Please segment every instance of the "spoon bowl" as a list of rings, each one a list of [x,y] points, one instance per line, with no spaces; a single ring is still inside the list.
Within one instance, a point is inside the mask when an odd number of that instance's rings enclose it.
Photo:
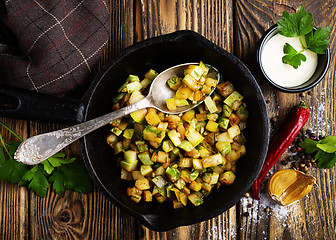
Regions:
[[[80,138],[103,126],[116,119],[120,118],[138,110],[151,107],[168,114],[177,114],[185,112],[193,108],[202,103],[201,101],[185,106],[180,107],[172,111],[169,110],[166,105],[166,99],[172,98],[175,93],[166,83],[169,78],[176,75],[178,76],[183,74],[184,70],[190,65],[199,64],[197,63],[184,63],[167,69],[158,75],[153,81],[148,94],[146,97],[139,101],[115,111],[94,119],[69,127],[59,130],[31,137],[21,143],[14,155],[14,159],[19,162],[29,165],[34,165],[44,161],[64,148]],[[218,70],[212,66],[210,66],[213,70],[217,72],[217,84],[220,77]],[[215,90],[213,89],[210,94]]]

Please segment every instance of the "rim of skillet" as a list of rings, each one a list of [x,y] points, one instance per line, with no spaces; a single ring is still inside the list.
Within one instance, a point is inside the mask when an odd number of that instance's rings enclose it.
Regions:
[[[248,181],[240,191],[228,202],[222,207],[209,212],[206,216],[201,216],[186,220],[182,219],[179,219],[164,226],[157,226],[150,221],[151,215],[146,215],[136,212],[127,205],[115,198],[104,185],[101,181],[92,164],[89,158],[89,154],[87,144],[87,138],[85,135],[80,141],[81,149],[85,166],[94,182],[111,201],[117,206],[140,221],[144,225],[149,228],[156,231],[167,231],[180,226],[184,226],[193,224],[210,219],[224,212],[237,203],[241,198],[249,189],[259,174],[263,165],[268,147],[269,137],[269,129],[268,112],[264,98],[260,88],[254,77],[248,68],[235,56],[207,39],[198,33],[190,30],[181,30],[175,32],[147,39],[129,46],[107,62],[95,76],[88,90],[81,101],[82,103],[79,119],[82,121],[88,120],[88,107],[92,100],[94,93],[98,86],[100,81],[109,70],[111,68],[122,59],[126,56],[137,50],[154,43],[167,42],[163,38],[171,37],[170,41],[175,41],[185,36],[193,36],[206,42],[210,46],[224,55],[229,56],[234,63],[238,66],[240,70],[244,72],[246,78],[250,83],[250,85],[256,95],[260,109],[264,116],[263,119],[263,131],[265,136],[261,145],[259,160]]]

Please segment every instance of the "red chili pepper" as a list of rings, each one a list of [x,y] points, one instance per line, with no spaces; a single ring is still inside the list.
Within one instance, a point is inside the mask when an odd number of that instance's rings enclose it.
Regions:
[[[310,114],[309,108],[302,102],[292,110],[284,126],[281,130],[279,134],[275,137],[269,147],[265,160],[264,165],[259,175],[256,180],[253,184],[251,188],[252,190],[252,194],[255,199],[259,200],[259,190],[261,183],[268,172],[287,148],[288,148],[295,138],[301,129],[305,124],[309,118]]]

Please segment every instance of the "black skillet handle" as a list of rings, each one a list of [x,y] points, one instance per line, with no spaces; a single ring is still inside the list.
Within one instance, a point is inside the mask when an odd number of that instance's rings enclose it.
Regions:
[[[47,122],[64,123],[68,125],[74,124],[79,122],[81,118],[81,114],[83,108],[81,104],[77,101],[60,98],[55,97],[44,94],[32,92],[20,89],[9,87],[0,86],[0,117],[9,117],[30,120],[42,121]]]

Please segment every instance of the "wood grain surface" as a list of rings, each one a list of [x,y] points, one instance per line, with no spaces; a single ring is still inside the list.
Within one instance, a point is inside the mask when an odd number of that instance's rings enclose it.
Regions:
[[[319,135],[335,135],[335,58],[333,53],[335,49],[335,18],[336,5],[333,0],[323,1],[228,0],[114,0],[110,2],[111,16],[111,34],[110,41],[99,64],[101,66],[123,49],[138,41],[183,29],[194,30],[238,57],[248,66],[259,84],[268,103],[269,119],[274,117],[279,121],[271,126],[271,136],[278,132],[290,109],[302,100],[310,107],[312,113],[306,127],[311,129]],[[226,212],[210,220],[164,232],[155,232],[143,226],[136,220],[116,207],[96,188],[93,193],[85,195],[67,191],[63,196],[59,196],[49,189],[46,198],[40,198],[27,189],[4,182],[0,182],[0,239],[209,239],[336,239],[335,226],[336,205],[335,200],[335,179],[336,173],[334,168],[329,170],[314,169],[309,172],[317,178],[317,185],[309,196],[287,207],[281,207],[272,203],[263,192],[261,202],[244,196],[236,205]],[[280,92],[269,85],[261,75],[255,59],[255,53],[258,41],[265,31],[281,17],[283,10],[295,12],[301,4],[305,5],[307,10],[312,13],[317,27],[327,25],[332,27],[330,40],[331,60],[329,70],[322,82],[310,91],[303,94],[290,94]],[[63,125],[25,121],[1,117],[0,121],[5,123],[24,138],[64,127]],[[81,159],[79,144],[78,141],[66,149],[67,154]],[[15,140],[7,131],[1,128],[0,132],[8,142]],[[272,173],[285,167],[277,163],[270,173]],[[261,189],[265,192],[265,183]],[[282,159],[289,155],[285,153]]]

